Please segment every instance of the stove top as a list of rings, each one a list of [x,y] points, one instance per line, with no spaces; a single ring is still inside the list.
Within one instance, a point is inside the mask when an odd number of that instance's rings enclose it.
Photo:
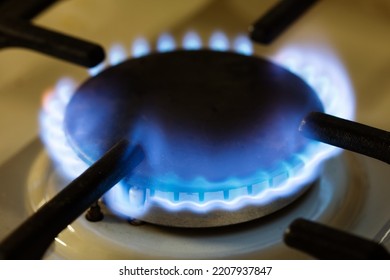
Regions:
[[[324,175],[311,191],[290,207],[269,217],[237,227],[218,228],[201,231],[175,230],[149,225],[131,226],[112,217],[100,224],[90,224],[80,219],[58,238],[48,258],[170,258],[307,258],[304,254],[287,248],[281,241],[283,232],[294,218],[302,216],[372,239],[388,220],[387,185],[388,176],[387,165],[370,158],[347,152],[326,163]],[[4,237],[56,191],[57,186],[52,186],[52,182],[58,180],[52,173],[50,163],[38,138],[38,116],[42,93],[64,76],[70,76],[80,81],[86,80],[87,75],[84,69],[55,59],[23,50],[11,49],[0,52],[0,58],[7,67],[0,77],[0,128],[5,132],[0,148],[0,177],[2,181],[0,216],[1,222],[0,238]],[[255,54],[273,59],[287,50],[314,50],[318,53],[331,52],[345,69],[356,99],[356,121],[389,130],[387,107],[390,101],[386,94],[390,89],[390,84],[387,78],[390,42],[386,36],[389,25],[390,3],[378,0],[369,4],[362,1],[324,1],[317,5],[270,46],[254,45]],[[142,37],[154,44],[162,33],[168,32],[178,40],[190,31],[197,32],[203,42],[216,30],[221,30],[232,37],[246,32],[248,26],[275,1],[253,1],[244,4],[239,1],[192,1],[188,3],[177,1],[133,3],[133,1],[118,1],[118,5],[103,3],[98,7],[91,1],[59,3],[37,19],[35,23],[100,43],[107,49],[118,40],[130,49],[131,42]],[[98,239],[102,246],[91,250],[91,254],[79,255],[83,238]],[[120,224],[118,231],[109,227],[113,219]],[[171,7],[164,16],[158,11]],[[165,242],[161,244],[155,243],[158,238],[164,238]],[[107,232],[115,232],[114,236],[107,237]]]

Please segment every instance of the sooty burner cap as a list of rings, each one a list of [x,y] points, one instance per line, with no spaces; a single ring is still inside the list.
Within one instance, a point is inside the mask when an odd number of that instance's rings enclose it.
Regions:
[[[259,57],[250,57],[233,53],[199,50],[201,51],[177,51],[166,53],[158,53],[135,59],[130,59],[101,73],[85,82],[75,93],[66,110],[65,121],[65,130],[72,146],[83,160],[90,163],[98,159],[112,146],[122,138],[126,137],[135,143],[140,143],[144,148],[147,158],[137,169],[130,179],[135,184],[143,184],[169,189],[174,182],[178,182],[190,192],[197,186],[190,182],[200,178],[204,181],[207,188],[218,188],[218,182],[224,182],[227,178],[250,179],[255,173],[276,171],[279,165],[304,149],[308,141],[297,132],[301,121],[309,112],[316,111],[323,112],[323,107],[314,91],[301,79],[287,70]]]

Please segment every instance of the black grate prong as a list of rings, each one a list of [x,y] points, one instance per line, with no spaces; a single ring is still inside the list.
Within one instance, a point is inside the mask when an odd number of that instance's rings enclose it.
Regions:
[[[37,259],[41,258],[56,236],[85,211],[105,193],[143,161],[145,156],[141,146],[131,146],[127,140],[123,140],[118,143],[100,159],[43,206],[12,233],[0,244],[0,256],[5,259]]]
[[[280,0],[278,4],[276,5],[264,15],[253,24],[250,28],[250,36],[253,41],[264,44],[270,44],[286,30],[290,26],[305,12],[314,4],[319,0]]]
[[[374,260],[385,259],[389,259],[390,257],[389,253],[384,248],[384,247],[377,243],[324,225],[304,219],[298,219],[292,222],[286,231],[284,237],[284,242],[289,246],[293,248],[298,249],[318,259],[322,259],[339,260],[343,259],[356,260],[358,259],[363,260],[376,259]]]
[[[347,120],[330,115],[318,112],[311,113],[303,120],[299,129],[304,136],[316,140],[345,149],[362,154],[367,156],[372,157],[390,164],[390,132],[355,122]]]
[[[48,6],[57,1],[51,0],[39,0],[35,1],[13,0],[3,0],[0,4],[0,48],[13,47],[21,47],[30,49],[86,67],[93,67],[103,61],[105,55],[102,47],[96,44],[44,28],[36,26],[29,21]]]

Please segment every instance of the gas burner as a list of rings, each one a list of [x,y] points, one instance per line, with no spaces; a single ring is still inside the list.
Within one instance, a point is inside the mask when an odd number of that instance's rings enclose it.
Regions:
[[[334,86],[322,73],[317,79],[313,78],[313,67],[297,67],[304,72],[310,69],[308,79],[300,78],[282,67],[262,58],[249,56],[252,45],[238,36],[234,43],[235,50],[241,54],[226,52],[230,44],[222,32],[211,35],[210,44],[213,50],[199,50],[201,43],[195,33],[187,33],[183,45],[187,50],[174,50],[176,44],[170,35],[163,34],[158,41],[158,50],[165,53],[147,54],[150,50],[148,43],[140,38],[133,46],[133,54],[136,58],[125,61],[124,48],[119,45],[113,47],[109,57],[110,64],[114,66],[100,73],[101,66],[92,70],[93,77],[76,90],[68,81],[61,81],[52,94],[46,95],[42,117],[42,135],[51,156],[65,178],[74,178],[118,140],[124,137],[144,147],[148,159],[136,171],[106,194],[104,200],[110,210],[119,215],[143,220],[151,223],[182,227],[208,227],[240,223],[267,215],[286,206],[305,192],[316,178],[322,161],[338,152],[335,148],[307,140],[300,136],[295,129],[306,114],[312,111],[324,111],[338,116],[341,110],[330,97],[329,88],[333,90]],[[349,93],[341,88],[338,98],[349,98]],[[354,110],[347,109],[347,115]]]
[[[109,195],[106,202],[117,212],[151,222],[182,226],[207,226],[244,221],[265,215],[282,207],[297,197],[302,191],[302,187],[291,186],[291,192],[283,190],[281,182],[299,172],[304,163],[300,156],[311,148],[310,141],[300,135],[297,129],[302,119],[311,111],[323,111],[322,106],[312,89],[296,76],[276,65],[263,59],[231,53],[204,50],[200,51],[178,51],[151,55],[126,61],[101,73],[84,84],[76,91],[66,108],[65,119],[65,132],[72,147],[85,162],[90,164],[102,156],[113,145],[122,138],[127,138],[144,148],[147,158],[123,184],[122,196],[130,198],[126,203]],[[170,222],[171,213],[161,216],[165,209],[164,204],[188,206],[195,214],[183,214],[183,221]],[[249,204],[257,204],[253,209],[242,211]],[[248,201],[244,205],[241,201],[244,196]],[[276,189],[266,195],[267,189]],[[123,211],[124,206],[131,210]],[[241,212],[238,218],[235,212]]]

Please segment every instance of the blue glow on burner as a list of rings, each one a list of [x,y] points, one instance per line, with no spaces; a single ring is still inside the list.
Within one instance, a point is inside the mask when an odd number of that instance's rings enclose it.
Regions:
[[[197,50],[202,48],[202,41],[200,37],[196,32],[191,31],[187,33],[186,33],[183,38],[183,48],[187,50]]]
[[[280,51],[273,59],[277,63],[283,66],[302,78],[313,88],[324,105],[325,112],[332,115],[347,119],[354,119],[355,113],[355,102],[353,90],[349,81],[348,76],[340,62],[329,50],[316,46],[288,46]]]
[[[249,36],[243,35],[239,35],[234,39],[233,43],[233,47],[238,53],[249,56],[253,54],[253,47],[252,43],[248,37]]]
[[[42,140],[44,143],[50,156],[56,164],[55,166],[58,172],[65,178],[74,178],[80,175],[83,171],[87,169],[88,165],[79,159],[79,158],[67,141],[63,127],[65,109],[76,88],[76,84],[71,78],[61,78],[53,89],[49,90],[43,95],[43,107],[40,114],[41,136]]]
[[[122,62],[127,59],[128,55],[127,56],[126,49],[120,44],[116,44],[112,45],[109,51],[109,64],[113,66],[118,64]]]
[[[98,74],[103,70],[104,70],[106,66],[105,63],[106,62],[103,62],[101,63],[96,66],[92,68],[88,69],[88,73],[92,76],[96,76]]]
[[[216,31],[211,36],[209,41],[209,45],[210,49],[217,51],[227,51],[229,48],[229,40],[224,32]]]
[[[136,58],[139,57],[147,55],[149,52],[150,54],[150,49],[149,42],[144,38],[139,38],[135,40],[132,47],[132,56]]]
[[[167,52],[172,51],[176,49],[176,44],[174,39],[171,34],[166,33],[162,33],[158,39],[157,44],[157,50],[160,52]]]
[[[342,151],[332,146],[314,142],[302,153],[294,155],[293,160],[281,163],[281,168],[270,175],[260,171],[254,176],[258,179],[246,182],[236,178],[228,178],[223,182],[218,182],[219,190],[209,191],[204,186],[215,186],[203,178],[195,178],[190,184],[194,186],[200,186],[197,192],[189,193],[180,189],[179,179],[172,176],[170,180],[170,184],[179,186],[178,190],[171,187],[165,189],[157,182],[151,182],[146,186],[130,186],[124,179],[105,195],[105,200],[112,211],[124,216],[139,216],[153,204],[173,212],[187,209],[199,213],[204,213],[213,209],[229,210],[233,211],[247,205],[265,206],[293,193],[300,192],[304,186],[311,182],[317,177],[321,163],[326,159]],[[326,113],[348,119],[353,119],[355,106],[353,92],[347,76],[340,62],[328,51],[317,47],[289,46],[269,59],[282,66],[299,76],[315,89],[324,106]],[[60,79],[55,87],[44,94],[43,101],[43,106],[40,116],[41,136],[53,161],[58,172],[65,178],[72,180],[81,174],[88,166],[77,155],[68,143],[63,127],[65,109],[75,90],[77,84],[69,78]],[[220,32],[215,32],[210,39],[210,48],[220,51],[227,51],[231,45],[233,50],[243,55],[251,55],[253,51],[252,43],[244,36],[238,35],[230,43],[226,35]],[[202,43],[198,33],[190,32],[183,37],[183,49],[193,50],[202,48]],[[109,63],[114,65],[125,59],[125,48],[119,45],[115,45],[108,51]],[[146,55],[150,52],[150,45],[144,38],[139,38],[133,44],[132,53],[134,57]],[[159,52],[172,50],[177,45],[169,34],[162,34],[158,41],[156,47]],[[90,75],[97,75],[107,64],[103,63],[90,70]],[[157,148],[161,143],[157,142],[152,144]]]

